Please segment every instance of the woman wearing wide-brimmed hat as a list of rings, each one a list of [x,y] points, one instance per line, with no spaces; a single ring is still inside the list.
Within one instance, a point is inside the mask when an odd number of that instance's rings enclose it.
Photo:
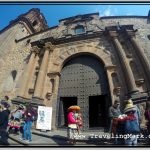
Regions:
[[[75,115],[77,108],[76,110],[76,106],[70,106],[68,109],[68,113],[69,111],[68,116],[68,130],[67,130],[69,142],[71,144],[75,144],[76,142],[75,138],[77,131],[77,120],[75,119]]]

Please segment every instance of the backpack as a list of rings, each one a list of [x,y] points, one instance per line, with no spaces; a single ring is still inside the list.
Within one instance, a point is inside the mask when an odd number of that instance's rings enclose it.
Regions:
[[[140,133],[140,127],[136,119],[134,120],[126,120],[124,126],[124,133],[127,134],[136,134]]]
[[[33,121],[37,121],[37,116],[32,115],[31,120]]]
[[[31,121],[37,121],[37,116],[38,118],[36,110],[33,109],[31,113],[32,114],[31,117]]]

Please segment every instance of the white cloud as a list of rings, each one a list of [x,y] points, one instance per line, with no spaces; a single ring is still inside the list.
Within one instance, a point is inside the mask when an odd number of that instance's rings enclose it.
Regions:
[[[95,12],[99,12],[99,13],[101,17],[104,16],[113,16],[117,15],[119,10],[117,10],[119,9],[112,6],[113,5],[110,5],[106,6],[100,6],[96,7],[91,11]]]
[[[111,6],[108,6],[104,11],[102,14],[104,16],[110,16],[111,14]]]
[[[114,16],[114,13],[118,12],[117,11],[116,7],[115,9],[111,9],[113,8],[109,5],[104,11],[100,13],[100,16]]]

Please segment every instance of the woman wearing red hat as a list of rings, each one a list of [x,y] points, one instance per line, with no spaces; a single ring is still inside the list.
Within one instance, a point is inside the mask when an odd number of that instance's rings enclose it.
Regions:
[[[76,108],[73,106],[72,106],[68,108],[69,113],[68,114],[68,130],[67,130],[69,142],[71,144],[75,144],[76,143],[75,138],[77,131],[77,119],[76,121],[75,116]]]

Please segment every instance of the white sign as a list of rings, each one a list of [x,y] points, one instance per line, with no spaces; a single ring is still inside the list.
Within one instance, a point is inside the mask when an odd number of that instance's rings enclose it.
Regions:
[[[52,107],[38,106],[38,115],[36,127],[38,129],[47,130],[51,130],[52,115]]]

